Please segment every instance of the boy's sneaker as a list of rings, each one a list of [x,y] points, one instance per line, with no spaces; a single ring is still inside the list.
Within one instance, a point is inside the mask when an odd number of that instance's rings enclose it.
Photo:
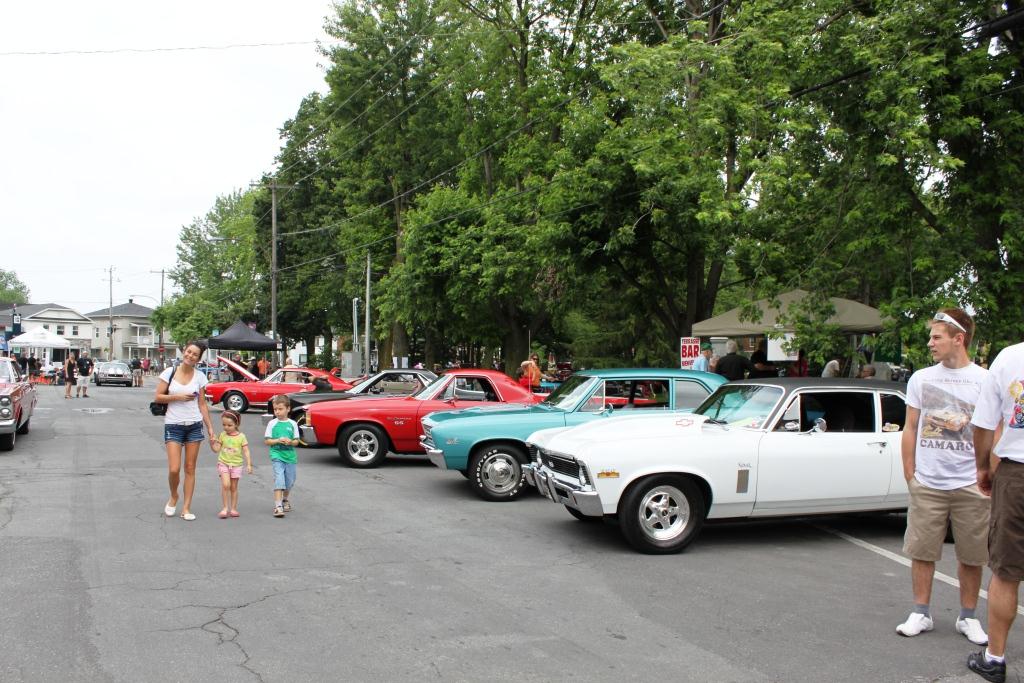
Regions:
[[[273,513],[274,517],[281,518],[285,516],[285,512],[282,506],[276,506]]]
[[[293,509],[289,500],[285,499],[282,505],[284,512],[289,512]],[[978,644],[987,644],[987,637],[984,643],[975,643]],[[980,629],[980,623],[979,626]]]
[[[995,683],[1005,683],[1006,677],[1006,666],[1005,662],[989,662],[985,655],[985,650],[976,653],[972,653],[968,656],[967,663],[968,668],[976,673],[986,680]]]
[[[979,620],[974,618],[958,618],[955,623],[956,631],[962,634],[971,642],[977,645],[988,645],[988,637],[981,625]]]
[[[897,626],[896,630],[898,634],[908,637],[916,636],[923,632],[933,630],[933,620],[928,616],[913,611],[905,622]]]

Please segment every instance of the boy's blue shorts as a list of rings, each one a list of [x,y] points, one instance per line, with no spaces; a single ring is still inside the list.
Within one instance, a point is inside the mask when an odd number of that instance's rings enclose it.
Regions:
[[[296,463],[288,463],[275,459],[271,460],[275,477],[274,490],[290,490],[293,486],[296,476]]]

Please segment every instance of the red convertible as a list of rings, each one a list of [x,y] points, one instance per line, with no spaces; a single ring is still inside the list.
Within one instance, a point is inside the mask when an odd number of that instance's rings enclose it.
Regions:
[[[241,365],[218,355],[218,360],[225,364],[237,374],[243,377],[243,381],[214,382],[207,385],[205,391],[206,400],[213,404],[222,403],[226,409],[243,412],[253,405],[261,407],[275,395],[315,390],[313,382],[317,377],[328,381],[333,391],[344,391],[352,388],[351,384],[319,369],[289,366],[274,371],[261,381]]]
[[[431,413],[491,404],[514,403],[532,404],[543,398],[524,388],[501,372],[479,369],[457,369],[446,373],[412,396],[358,401],[332,401],[310,404],[305,409],[305,423],[300,428],[302,439],[308,445],[337,445],[340,455],[352,467],[367,468],[379,466],[388,452],[424,454],[419,438],[422,433],[421,418]]]

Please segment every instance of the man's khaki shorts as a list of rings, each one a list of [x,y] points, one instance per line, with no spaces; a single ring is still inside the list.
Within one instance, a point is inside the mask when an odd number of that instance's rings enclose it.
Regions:
[[[934,562],[940,560],[947,527],[947,520],[951,520],[957,558],[962,564],[970,566],[984,566],[988,561],[988,542],[990,518],[990,499],[980,492],[976,484],[953,490],[930,489],[913,478],[909,483],[910,501],[903,551],[913,559]]]
[[[1024,465],[1011,460],[1002,459],[993,478],[992,491],[992,515],[989,540],[990,561],[989,565],[993,573],[1005,580],[1016,581],[1024,580]]]

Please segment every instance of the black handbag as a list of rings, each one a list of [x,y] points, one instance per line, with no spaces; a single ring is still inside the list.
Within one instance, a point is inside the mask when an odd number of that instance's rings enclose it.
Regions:
[[[149,403],[149,408],[152,415],[157,416],[162,416],[166,415],[168,404],[164,403],[159,403],[154,401]],[[169,394],[170,384],[176,372],[176,368],[172,364],[172,372],[167,383],[167,390],[164,394]]]

